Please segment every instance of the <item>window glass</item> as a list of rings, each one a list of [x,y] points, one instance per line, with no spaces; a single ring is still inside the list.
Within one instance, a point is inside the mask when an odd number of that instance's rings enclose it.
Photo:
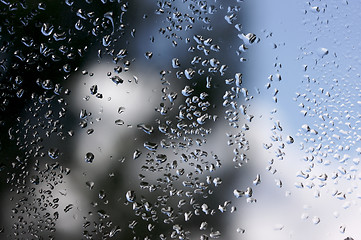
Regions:
[[[127,1],[115,0],[43,0],[0,0],[0,192],[1,198],[0,239],[295,239],[360,239],[359,223],[361,216],[359,183],[361,175],[358,171],[361,151],[360,114],[360,88],[359,29],[361,4],[356,1],[332,1],[192,0]]]

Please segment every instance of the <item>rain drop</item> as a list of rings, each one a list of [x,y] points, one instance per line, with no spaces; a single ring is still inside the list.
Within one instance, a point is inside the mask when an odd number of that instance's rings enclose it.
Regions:
[[[90,163],[92,163],[94,159],[94,154],[90,152],[89,152],[85,154],[85,162]]]

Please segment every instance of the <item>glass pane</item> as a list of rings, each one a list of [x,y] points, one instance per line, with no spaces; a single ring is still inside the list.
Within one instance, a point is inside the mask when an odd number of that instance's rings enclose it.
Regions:
[[[361,3],[344,1],[320,1],[300,2],[283,0],[267,1],[220,0],[146,1],[97,0],[25,1],[0,0],[0,152],[1,204],[0,239],[9,239],[282,239],[359,239],[360,203],[359,181],[360,143],[360,69],[358,31]]]

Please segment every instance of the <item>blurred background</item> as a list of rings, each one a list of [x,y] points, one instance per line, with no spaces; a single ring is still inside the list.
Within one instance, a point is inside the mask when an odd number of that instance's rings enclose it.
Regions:
[[[359,239],[360,203],[359,180],[360,130],[359,47],[357,23],[360,19],[361,4],[344,1],[322,1],[300,2],[282,0],[268,1],[122,1],[118,0],[50,1],[12,1],[2,0],[0,4],[0,90],[1,125],[0,148],[1,207],[0,236],[10,239],[236,239]]]

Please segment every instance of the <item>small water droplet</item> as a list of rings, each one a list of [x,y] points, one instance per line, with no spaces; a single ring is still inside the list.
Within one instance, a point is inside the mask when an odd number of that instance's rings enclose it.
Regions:
[[[144,144],[145,145],[143,146],[149,150],[154,151],[158,148],[158,144],[156,143],[149,142],[145,142]]]
[[[277,224],[275,225],[274,226],[274,230],[278,230],[279,231],[283,229],[284,227],[284,225],[282,224]]]
[[[91,85],[90,92],[92,95],[98,94],[97,93],[98,89],[97,85],[93,85],[92,87]]]
[[[94,154],[90,152],[88,152],[87,154],[86,152],[85,158],[85,162],[90,163],[92,163],[94,159]]]
[[[145,124],[138,124],[137,127],[141,129],[146,133],[150,134],[153,133],[154,128],[153,127],[153,126]]]
[[[137,150],[134,151],[133,156],[133,160],[134,160],[140,157],[142,153],[141,151],[137,149]]]
[[[167,160],[167,156],[164,154],[157,154],[156,157],[156,161],[159,161],[157,162],[163,163]]]
[[[316,225],[320,223],[320,218],[316,216],[315,215],[312,219],[312,222]]]
[[[200,230],[206,230],[208,225],[208,223],[206,222],[202,222],[200,226]]]
[[[119,107],[118,110],[118,114],[120,114],[124,112],[125,111],[125,107]]]
[[[177,58],[173,58],[172,61],[172,67],[175,68],[179,68],[180,66],[179,59]]]
[[[115,124],[119,126],[124,125],[124,121],[120,119],[116,119],[118,120],[115,120]]]
[[[193,78],[196,72],[194,69],[190,68],[189,68],[185,70],[184,73],[187,79],[189,79],[189,80]]]
[[[64,209],[64,212],[68,212],[69,211],[73,208],[73,204],[71,204],[67,205]]]
[[[294,143],[294,140],[292,136],[287,136],[287,140],[286,140],[288,144],[290,144]]]
[[[245,229],[239,228],[238,227],[236,231],[238,232],[236,233],[243,233],[241,234],[245,233]]]
[[[191,95],[192,95],[193,91],[194,93],[194,89],[193,89],[189,86],[185,86],[183,90],[182,89],[182,94],[187,97]]]
[[[116,85],[121,84],[125,81],[118,76],[114,76],[110,78]]]
[[[50,148],[48,151],[48,156],[53,159],[57,159],[59,156],[59,150],[55,148]]]
[[[327,55],[328,55],[329,51],[327,48],[319,48],[317,51],[318,55],[322,58]]]
[[[127,201],[132,202],[134,202],[136,198],[136,195],[134,191],[130,190],[128,192],[127,190],[126,197]]]
[[[219,231],[214,231],[216,232],[211,232],[209,236],[211,237],[209,238],[219,238],[221,236],[221,232]]]
[[[33,184],[38,185],[40,181],[40,180],[38,175],[33,175],[35,176],[30,177],[30,182]]]
[[[149,51],[145,53],[145,57],[148,59],[151,59],[153,57],[153,53]]]
[[[87,111],[85,110],[87,109],[81,109],[81,110],[79,115],[80,119],[85,119],[88,115]]]
[[[87,181],[86,184],[86,186],[88,186],[90,190],[93,189],[93,188],[95,184],[93,181]]]
[[[253,182],[254,185],[257,185],[261,183],[261,179],[260,174],[257,174],[255,180]]]
[[[54,29],[54,26],[53,26],[48,23],[44,23],[41,29],[41,33],[45,36],[50,36],[52,33]]]

